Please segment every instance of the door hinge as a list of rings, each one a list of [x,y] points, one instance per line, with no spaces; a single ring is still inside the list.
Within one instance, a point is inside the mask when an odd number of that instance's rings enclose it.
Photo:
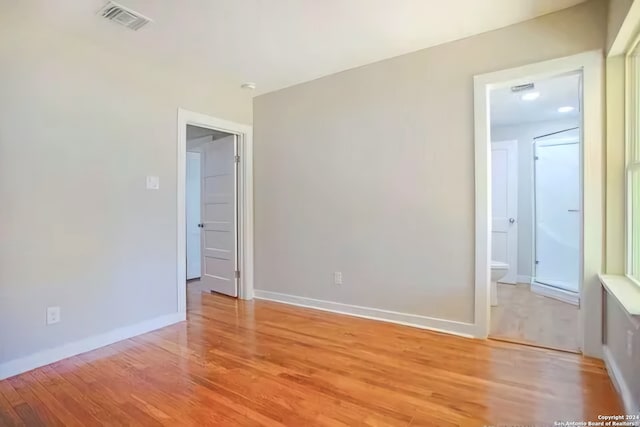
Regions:
[[[534,160],[539,160],[539,157],[538,156],[534,156]]]
[[[240,278],[240,272],[241,271],[237,270],[235,272],[235,278],[238,279]]]
[[[240,157],[239,155],[235,155],[234,158],[235,163],[239,163],[240,161]]]
[[[539,260],[535,260],[535,264],[537,265],[541,262]]]

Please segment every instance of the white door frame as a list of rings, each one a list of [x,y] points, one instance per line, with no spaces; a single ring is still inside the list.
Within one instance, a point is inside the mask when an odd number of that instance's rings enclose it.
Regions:
[[[602,293],[598,275],[602,272],[604,239],[603,232],[604,209],[603,188],[603,51],[597,50],[481,75],[474,76],[475,158],[476,217],[475,256],[475,312],[474,321],[477,337],[486,338],[489,332],[490,312],[489,290],[491,242],[490,143],[489,91],[495,88],[506,87],[537,79],[546,78],[569,72],[581,71],[583,76],[582,165],[582,230],[580,286],[581,297],[579,341],[584,355],[602,358]]]
[[[185,201],[186,169],[186,135],[187,125],[222,131],[227,133],[237,135],[238,139],[239,169],[238,202],[240,211],[239,218],[239,239],[238,264],[240,268],[240,277],[238,281],[238,298],[248,300],[254,297],[253,286],[253,157],[252,126],[232,122],[179,108],[177,120],[177,267],[177,292],[178,312],[186,314],[186,222]]]

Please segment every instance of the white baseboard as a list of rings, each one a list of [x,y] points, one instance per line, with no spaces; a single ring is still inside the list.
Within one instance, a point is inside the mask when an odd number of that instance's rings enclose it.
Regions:
[[[476,327],[474,324],[428,317],[419,315],[403,313],[385,310],[314,299],[267,291],[259,290],[255,290],[254,293],[255,298],[331,312],[375,320],[393,323],[461,336],[471,338],[475,337],[476,333]]]
[[[77,341],[69,343],[0,364],[0,380],[23,373],[48,364],[102,347],[158,329],[186,320],[186,313],[172,313],[132,325],[120,328],[101,334],[93,336]]]
[[[579,304],[579,294],[561,289],[543,285],[535,282],[531,283],[531,292],[544,296],[562,301],[566,303],[578,306]]]
[[[604,345],[603,348],[603,358],[610,377],[615,387],[622,399],[626,415],[627,414],[640,414],[640,407],[637,402],[634,401],[631,391],[620,370],[608,346]]]
[[[523,275],[518,275],[517,278],[517,283],[531,284],[532,280],[532,278],[531,276]]]

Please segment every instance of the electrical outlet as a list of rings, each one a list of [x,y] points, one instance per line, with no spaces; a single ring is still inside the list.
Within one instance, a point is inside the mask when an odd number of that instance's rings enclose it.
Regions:
[[[627,333],[627,354],[629,358],[632,358],[633,356],[633,332],[630,330],[628,330]]]
[[[334,284],[337,285],[341,285],[343,284],[343,280],[342,273],[340,272],[334,272]]]
[[[55,324],[56,323],[60,322],[61,318],[60,311],[60,307],[48,307],[47,310],[47,319],[46,321],[47,325]]]

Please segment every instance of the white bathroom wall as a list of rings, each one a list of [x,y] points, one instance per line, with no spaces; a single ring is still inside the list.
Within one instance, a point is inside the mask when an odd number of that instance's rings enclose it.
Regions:
[[[197,151],[188,151],[186,154],[186,190],[185,194],[186,204],[186,225],[187,231],[186,236],[187,280],[201,277],[201,251],[200,228],[198,227],[201,217],[201,153]]]
[[[533,148],[533,138],[540,136],[579,126],[579,119],[575,119],[568,119],[518,124],[506,126],[492,126],[491,131],[492,141],[518,140],[518,154],[519,160],[518,183],[518,281],[528,281],[532,275],[533,253]]]

